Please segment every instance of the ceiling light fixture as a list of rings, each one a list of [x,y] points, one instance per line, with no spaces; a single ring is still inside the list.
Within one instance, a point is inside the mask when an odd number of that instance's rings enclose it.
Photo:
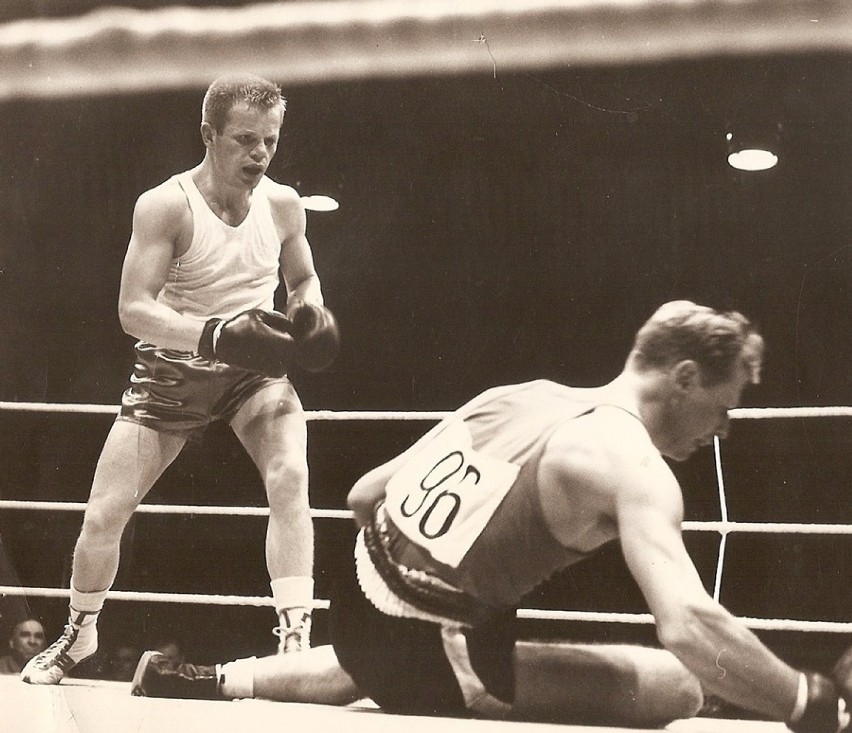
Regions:
[[[306,210],[315,211],[333,211],[339,208],[339,203],[332,197],[325,195],[310,195],[301,197],[302,204]]]
[[[747,133],[729,132],[725,135],[727,143],[727,160],[729,165],[737,170],[748,171],[759,171],[771,169],[779,162],[778,151],[778,129],[762,133],[755,127]]]

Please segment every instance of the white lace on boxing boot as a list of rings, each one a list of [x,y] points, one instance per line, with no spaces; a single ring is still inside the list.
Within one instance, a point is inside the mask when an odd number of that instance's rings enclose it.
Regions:
[[[279,611],[279,626],[273,629],[273,633],[279,637],[278,653],[288,653],[304,651],[310,648],[311,614],[310,610],[305,608],[290,608]]]

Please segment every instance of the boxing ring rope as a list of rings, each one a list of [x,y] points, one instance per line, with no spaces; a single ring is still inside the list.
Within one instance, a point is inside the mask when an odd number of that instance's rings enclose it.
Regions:
[[[732,522],[728,516],[720,443],[717,437],[714,441],[714,458],[719,496],[721,521],[685,521],[682,525],[684,531],[719,533],[721,537],[714,582],[713,598],[720,599],[727,536],[732,533],[852,535],[852,525],[822,523]],[[272,606],[272,598],[264,596],[236,596],[228,595],[119,591],[112,590],[107,597],[112,600],[166,603],[190,603],[216,605]],[[519,609],[518,618],[530,620],[642,624],[651,624],[655,619],[649,614],[562,610]],[[352,411],[308,410],[305,417],[310,421],[397,420],[434,422],[451,413],[444,411]],[[739,408],[729,411],[732,419],[756,419],[852,417],[852,406],[827,407]],[[244,517],[266,517],[270,513],[267,507],[250,507],[140,504],[136,513]],[[839,633],[852,633],[852,622],[845,622],[739,617],[751,629]],[[9,411],[52,414],[117,414],[119,406],[64,403],[0,402],[0,412]],[[26,511],[84,511],[86,504],[82,502],[0,500],[0,509]],[[10,595],[57,598],[69,598],[68,589],[8,586],[0,586],[0,595]],[[349,510],[311,508],[311,516],[316,519],[348,520],[353,516]],[[328,600],[316,599],[314,608],[328,609]]]
[[[318,410],[310,410],[305,412],[308,420],[398,420],[437,421],[449,415],[450,411],[424,411],[354,410],[350,411]],[[767,407],[735,408],[729,411],[731,419],[759,419],[825,417],[852,417],[852,406],[809,407]],[[73,403],[47,403],[20,401],[0,401],[0,411],[41,412],[83,414],[117,414],[119,409],[117,405]]]
[[[721,444],[717,435],[713,437],[714,458],[720,507],[721,520],[720,524],[726,528],[729,524],[724,478],[721,459]],[[727,540],[728,530],[720,529],[720,542],[715,575],[713,597],[718,602],[721,596],[721,584]]]
[[[852,50],[852,5],[846,0],[432,0],[415,3],[396,0],[312,1],[250,3],[240,7],[166,7],[144,10],[108,7],[70,18],[37,18],[0,24],[0,99],[61,97],[202,87],[219,74],[247,69],[287,84],[458,73],[482,73],[497,78],[500,73],[581,64],[640,63],[670,59],[758,53],[841,52]]]

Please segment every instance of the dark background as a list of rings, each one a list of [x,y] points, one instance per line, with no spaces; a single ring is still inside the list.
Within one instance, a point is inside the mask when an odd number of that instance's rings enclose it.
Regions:
[[[331,194],[342,204],[337,212],[309,212],[308,231],[328,304],[339,317],[344,337],[343,352],[329,373],[292,376],[307,409],[449,410],[488,386],[543,377],[580,385],[602,384],[619,373],[636,328],[664,301],[680,297],[742,311],[758,322],[769,344],[763,382],[745,397],[750,406],[845,405],[850,402],[852,219],[852,60],[848,55],[744,56],[624,67],[570,68],[484,75],[285,87],[289,107],[271,176],[306,194]],[[122,333],[115,313],[119,276],[136,196],[203,157],[198,128],[202,88],[169,93],[1,103],[0,112],[0,400],[117,404],[131,363],[132,339]],[[731,520],[851,522],[849,419],[738,421],[723,448]],[[137,515],[128,528],[117,589],[267,595],[262,519]],[[739,616],[849,621],[851,537],[736,534],[729,539],[722,600]],[[0,410],[1,498],[84,501],[110,416],[34,415]],[[106,644],[176,630],[193,658],[203,661],[272,651],[271,610],[109,601],[100,628]],[[310,423],[311,498],[314,507],[343,508],[347,489],[361,473],[411,443],[428,423],[351,421]],[[189,447],[157,486],[148,502],[264,505],[259,477],[226,428],[215,426],[200,447]],[[66,587],[80,514],[3,510],[0,521],[3,548],[22,585]],[[528,599],[543,607],[646,612],[614,546]],[[745,121],[768,122],[780,141],[781,162],[767,173],[740,173],[725,165],[725,133]],[[719,519],[712,452],[706,450],[675,469],[684,484],[688,519]],[[791,661],[825,666],[849,640],[838,635],[760,632],[764,639]],[[324,597],[353,531],[347,521],[317,519],[317,596]],[[529,635],[654,642],[652,627],[530,624]],[[711,588],[719,536],[690,532],[686,541]],[[66,601],[31,598],[53,638],[64,624]],[[315,642],[325,641],[324,612],[316,612]]]

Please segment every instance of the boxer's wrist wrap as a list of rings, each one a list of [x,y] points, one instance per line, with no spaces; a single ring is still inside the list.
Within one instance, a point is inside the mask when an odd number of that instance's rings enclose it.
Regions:
[[[225,320],[220,320],[218,324],[214,328],[212,336],[212,350],[215,355],[219,337],[225,325]]]
[[[801,671],[799,674],[799,681],[796,701],[792,712],[790,716],[790,723],[794,724],[801,720],[807,706],[808,696],[808,684],[806,675]]]
[[[205,324],[198,345],[198,354],[203,358],[209,361],[215,360],[215,346],[225,321],[219,318],[211,318]]]

